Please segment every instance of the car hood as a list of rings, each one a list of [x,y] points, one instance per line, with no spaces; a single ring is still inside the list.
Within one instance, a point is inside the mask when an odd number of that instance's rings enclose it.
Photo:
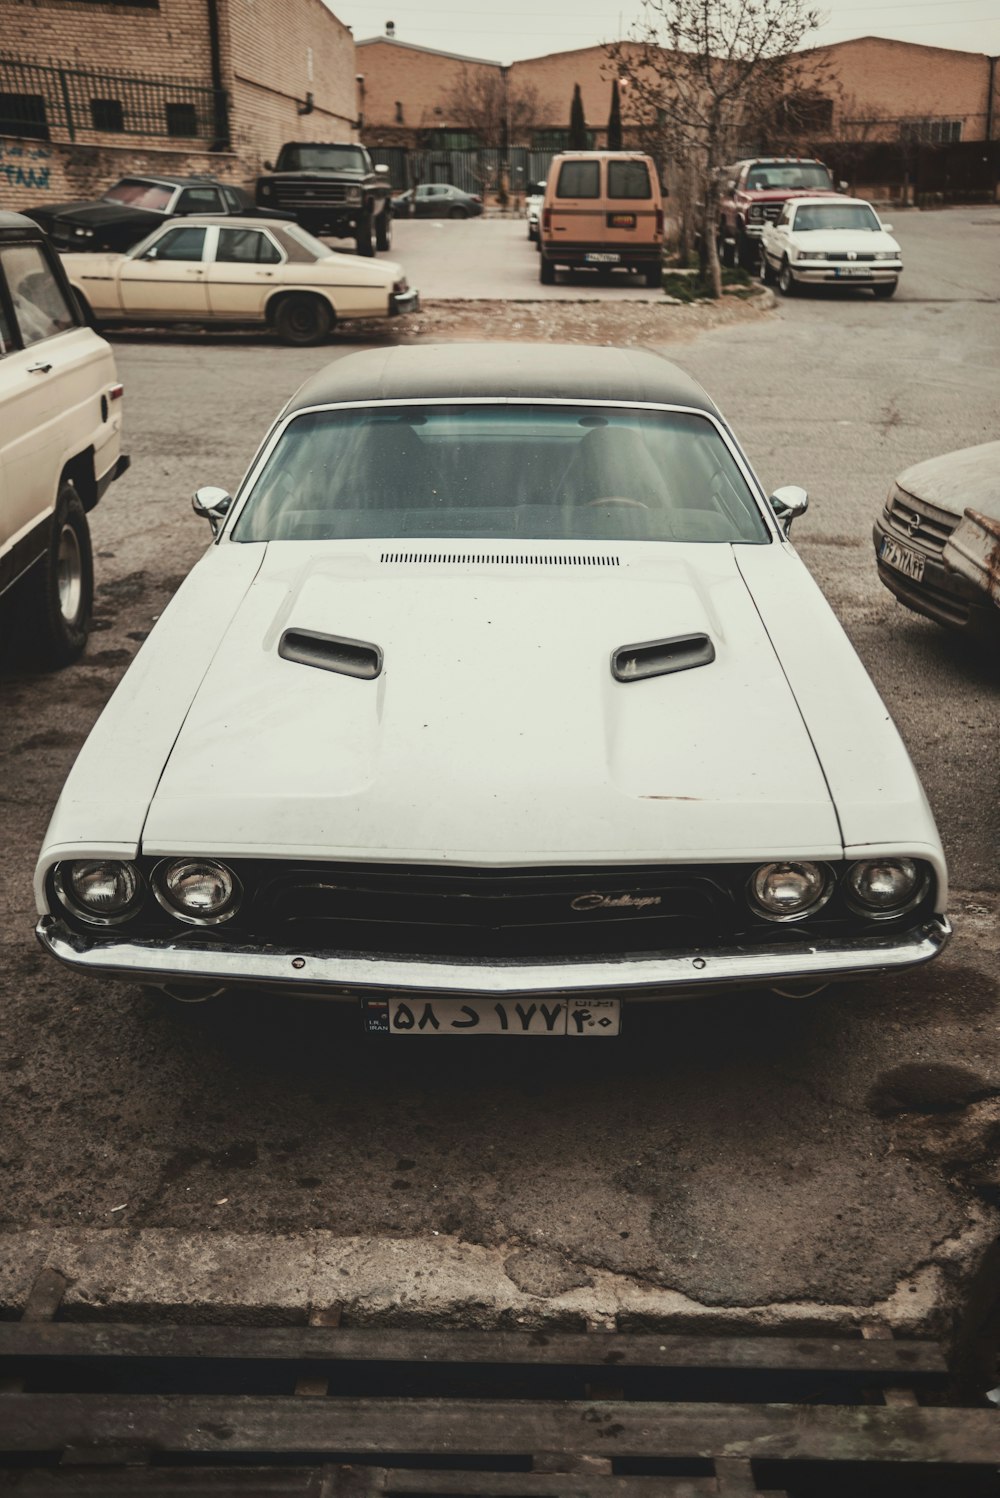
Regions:
[[[983,444],[937,456],[914,465],[900,474],[896,481],[896,487],[934,506],[958,515],[970,508],[993,519],[1000,519],[1000,440]]]
[[[75,222],[87,226],[96,227],[111,223],[134,223],[142,225],[152,222],[157,223],[167,217],[164,213],[149,209],[138,209],[125,205],[112,202],[100,201],[63,205],[51,211],[54,218],[70,218]]]
[[[483,863],[736,859],[801,850],[836,858],[843,847],[826,779],[760,614],[729,545],[650,548],[541,545],[531,554],[508,543],[482,543],[481,553],[453,543],[329,543],[311,548],[271,542],[198,686],[152,798],[141,841],[144,853],[269,854]],[[711,664],[646,679],[614,680],[611,654],[621,646],[691,634],[706,634],[716,650]],[[287,631],[368,642],[384,652],[382,672],[371,681],[283,658],[278,648]]]
[[[873,232],[869,230],[819,230],[792,232],[788,238],[799,249],[811,249],[825,252],[870,254],[887,252],[898,254],[900,247],[893,237],[883,231]]]

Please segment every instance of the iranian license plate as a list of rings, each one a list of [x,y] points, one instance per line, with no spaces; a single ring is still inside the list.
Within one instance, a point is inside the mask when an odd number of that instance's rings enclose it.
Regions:
[[[900,545],[889,536],[885,536],[880,543],[879,557],[890,566],[899,571],[912,580],[919,582],[923,578],[925,562],[923,555]]]
[[[615,252],[587,252],[584,257],[586,263],[595,264],[615,264],[620,263],[621,256]]]
[[[871,269],[866,266],[848,266],[844,267],[837,267],[835,273],[837,277],[853,277],[860,278],[871,277],[872,273]]]
[[[411,996],[394,996],[387,999],[368,999],[363,1002],[366,1029],[371,1033],[399,1036],[442,1036],[485,1035],[506,1036],[609,1037],[619,1035],[621,1024],[621,1001],[617,999],[565,999],[419,998]]]

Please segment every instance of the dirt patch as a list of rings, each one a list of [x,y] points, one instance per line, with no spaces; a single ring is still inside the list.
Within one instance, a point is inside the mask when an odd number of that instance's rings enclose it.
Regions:
[[[399,342],[441,338],[562,342],[635,346],[687,339],[714,328],[759,318],[774,308],[770,293],[745,300],[725,296],[720,302],[678,305],[666,301],[648,302],[547,301],[543,302],[427,302],[421,312],[407,319],[399,331]]]

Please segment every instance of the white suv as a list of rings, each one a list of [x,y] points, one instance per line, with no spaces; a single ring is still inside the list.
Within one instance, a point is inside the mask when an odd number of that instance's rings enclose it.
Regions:
[[[40,664],[58,667],[79,656],[88,636],[93,598],[93,563],[87,516],[109,485],[128,468],[129,459],[121,453],[122,391],[110,346],[84,323],[60,263],[38,226],[22,215],[0,211],[0,593],[16,611],[23,643]]]

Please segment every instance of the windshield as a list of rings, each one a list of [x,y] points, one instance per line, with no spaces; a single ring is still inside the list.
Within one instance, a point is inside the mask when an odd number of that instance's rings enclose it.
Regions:
[[[283,146],[277,164],[278,171],[322,170],[367,170],[367,162],[363,148],[347,145],[294,144]]]
[[[748,485],[724,440],[707,416],[667,411],[511,403],[380,406],[303,413],[288,424],[258,478],[232,532],[235,541],[424,537],[767,543],[769,534]]]
[[[104,200],[140,209],[159,211],[166,211],[175,190],[170,186],[131,179],[124,179],[106,191],[103,195]]]
[[[295,223],[283,223],[279,226],[275,225],[273,230],[293,260],[314,259],[323,259],[329,257],[333,252],[330,247]]]
[[[861,204],[830,204],[802,206],[797,209],[794,221],[794,231],[829,230],[840,230],[881,232],[881,224],[871,208]]]
[[[749,170],[746,187],[759,190],[769,189],[823,189],[832,187],[832,179],[827,168],[818,163],[808,164],[794,164],[761,166]]]

